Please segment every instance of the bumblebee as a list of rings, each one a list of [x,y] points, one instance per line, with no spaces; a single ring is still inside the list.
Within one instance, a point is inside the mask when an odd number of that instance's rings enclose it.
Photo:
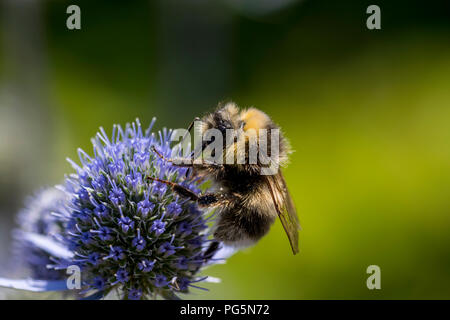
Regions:
[[[195,177],[204,177],[212,181],[216,191],[202,194],[197,194],[183,186],[172,182],[150,177],[148,178],[169,185],[174,192],[193,201],[197,202],[200,207],[216,207],[217,216],[213,235],[216,240],[229,246],[238,247],[246,247],[254,244],[268,233],[271,226],[278,216],[287,235],[293,254],[299,253],[298,242],[298,232],[300,226],[295,207],[287,187],[280,167],[286,164],[290,150],[289,144],[280,132],[276,141],[278,149],[277,157],[271,160],[276,166],[277,170],[271,174],[260,174],[264,166],[259,157],[256,161],[251,161],[249,132],[253,131],[270,136],[276,129],[279,133],[279,128],[270,118],[267,114],[255,108],[241,110],[233,103],[227,103],[201,118],[196,118],[189,127],[190,132],[196,119],[200,124],[199,130],[202,135],[212,128],[219,132],[227,142],[223,144],[219,159],[223,159],[231,154],[245,161],[238,163],[230,163],[226,161],[199,161],[193,156],[177,160],[166,158],[153,148],[154,152],[160,157],[174,165],[191,168],[191,174]],[[204,140],[200,147],[204,152],[212,142]],[[231,140],[226,138],[228,130],[232,130],[236,133]],[[217,241],[207,251],[212,252],[218,247]],[[243,143],[246,148],[238,148],[239,143]],[[268,151],[268,157],[272,156]]]

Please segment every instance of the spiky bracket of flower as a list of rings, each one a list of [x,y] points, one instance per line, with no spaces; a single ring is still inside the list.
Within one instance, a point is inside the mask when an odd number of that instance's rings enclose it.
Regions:
[[[177,167],[161,159],[150,150],[153,145],[165,156],[170,157],[174,151],[169,144],[172,131],[163,130],[157,137],[151,132],[154,119],[145,133],[138,120],[124,128],[115,125],[111,140],[103,129],[92,139],[94,156],[90,157],[81,148],[78,152],[81,165],[69,160],[77,173],[66,176],[66,184],[61,188],[68,195],[59,211],[52,213],[63,226],[62,231],[53,236],[56,244],[47,239],[42,239],[35,235],[27,236],[27,241],[49,253],[54,263],[48,267],[58,270],[64,270],[73,264],[81,268],[83,293],[92,297],[103,297],[116,288],[124,299],[138,299],[160,295],[166,298],[177,298],[176,293],[187,293],[190,286],[206,278],[197,276],[202,267],[209,263],[203,254],[208,244],[208,219],[195,203],[179,197],[167,186],[146,178],[150,176],[178,183],[199,193],[200,182],[186,176],[186,168]]]

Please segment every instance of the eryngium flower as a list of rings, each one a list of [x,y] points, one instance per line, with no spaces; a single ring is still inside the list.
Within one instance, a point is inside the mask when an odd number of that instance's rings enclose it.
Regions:
[[[125,128],[114,126],[111,140],[102,128],[93,140],[94,156],[90,157],[82,150],[78,150],[81,166],[71,161],[76,173],[67,177],[64,189],[70,199],[64,210],[65,214],[59,216],[64,225],[61,241],[74,253],[73,259],[62,259],[52,267],[56,269],[63,269],[70,265],[78,265],[82,271],[84,291],[99,291],[106,295],[114,288],[119,289],[124,298],[138,299],[159,294],[165,297],[172,297],[175,292],[187,293],[190,283],[201,281],[196,275],[205,262],[204,253],[207,242],[207,225],[204,213],[192,202],[178,196],[166,185],[146,178],[149,176],[179,183],[192,190],[200,192],[198,181],[188,179],[186,169],[174,166],[158,157],[150,148],[154,146],[167,157],[171,157],[170,137],[172,132],[165,130],[156,137],[151,131],[152,124],[144,133],[138,120],[134,124],[127,124]]]
[[[17,220],[18,228],[13,232],[14,238],[13,248],[14,256],[14,269],[24,269],[24,267],[28,267],[29,276],[35,279],[56,280],[61,278],[65,274],[61,271],[49,269],[44,267],[52,262],[48,252],[36,246],[25,237],[24,234],[31,233],[44,236],[59,234],[62,230],[62,223],[51,213],[58,212],[66,199],[65,193],[55,188],[47,188],[40,191],[35,195],[27,200],[25,208],[20,211],[17,216]]]
[[[111,139],[102,128],[93,141],[93,157],[78,149],[80,164],[70,161],[76,172],[66,177],[64,185],[58,188],[65,192],[64,200],[53,204],[58,207],[46,210],[41,217],[47,217],[51,212],[52,226],[57,226],[52,238],[45,236],[45,229],[36,230],[34,226],[22,234],[26,241],[47,253],[52,262],[32,260],[32,267],[62,272],[63,276],[57,281],[19,281],[0,278],[0,285],[36,291],[55,290],[66,290],[66,270],[73,270],[76,265],[81,271],[81,293],[88,298],[101,298],[112,292],[125,299],[142,299],[159,295],[165,298],[177,298],[177,293],[187,293],[190,287],[200,288],[193,284],[208,278],[197,276],[202,268],[212,261],[204,255],[209,245],[206,213],[198,208],[196,203],[180,197],[164,184],[146,178],[150,176],[178,183],[196,192],[200,192],[200,182],[188,176],[185,168],[175,166],[155,155],[150,147],[155,146],[166,158],[177,152],[170,145],[171,131],[164,130],[156,136],[151,131],[154,120],[144,132],[138,120],[124,127],[114,126]]]

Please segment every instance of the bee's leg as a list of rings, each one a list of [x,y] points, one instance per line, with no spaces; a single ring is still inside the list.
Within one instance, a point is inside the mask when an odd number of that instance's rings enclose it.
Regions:
[[[195,117],[188,127],[187,130],[186,134],[184,135],[182,140],[181,143],[183,144],[187,137],[190,133],[196,121],[200,121],[202,120],[198,117]],[[191,171],[191,167],[188,167],[187,171],[186,169],[185,177],[188,177]],[[190,156],[193,157],[193,154]]]
[[[204,207],[211,207],[215,206],[224,205],[228,203],[230,199],[228,195],[221,193],[207,193],[199,196],[191,190],[179,184],[165,180],[160,179],[152,177],[147,177],[147,179],[163,183],[171,187],[173,191],[180,195],[198,203],[199,206]]]
[[[198,117],[195,117],[193,121],[190,124],[187,129],[187,133],[183,136],[182,143],[184,142],[187,136],[190,132],[196,121],[200,121],[202,120]]]
[[[185,174],[185,178],[189,177],[189,176],[191,172],[192,171],[190,167],[187,168],[189,169],[187,169]]]
[[[194,165],[192,159],[186,158],[176,158],[177,162],[180,161],[180,163],[176,163],[174,161],[176,160],[168,158],[167,158],[162,155],[153,145],[151,148],[153,152],[155,152],[157,156],[161,158],[163,160],[171,163],[176,166],[183,167],[191,167]]]
[[[179,184],[165,180],[160,179],[151,177],[147,177],[147,179],[159,182],[167,185],[172,188],[172,190],[181,196],[188,198],[193,201],[197,201],[199,200],[199,196],[189,189]]]
[[[200,121],[202,120],[198,117],[195,117],[189,125],[186,132],[181,141],[181,143],[182,145],[190,133],[196,121]],[[172,159],[167,159],[159,152],[158,152],[154,146],[152,146],[152,150],[161,158],[164,160],[172,163],[179,166],[190,166],[188,165],[175,164]],[[180,158],[176,160],[182,160],[184,164],[185,163],[189,164],[190,161],[192,164],[192,159],[184,158]]]
[[[228,195],[223,193],[207,193],[198,197],[198,198],[197,202],[200,207],[212,207],[225,205],[229,203],[230,199]]]
[[[203,257],[206,261],[207,260],[211,259],[214,255],[220,248],[220,242],[216,241],[213,241],[205,251],[203,255]]]
[[[223,164],[220,164],[204,160],[200,163],[194,163],[192,159],[193,158],[182,158],[172,159],[164,157],[154,146],[151,146],[152,150],[163,160],[171,163],[175,166],[193,168],[191,167],[204,168],[202,169],[214,167],[217,168],[223,167]],[[177,163],[173,162],[176,160],[181,162],[182,163]]]

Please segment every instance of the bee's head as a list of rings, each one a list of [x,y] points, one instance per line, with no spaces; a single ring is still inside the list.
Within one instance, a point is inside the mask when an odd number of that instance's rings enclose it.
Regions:
[[[225,140],[227,130],[232,129],[238,129],[242,126],[239,120],[239,110],[234,103],[227,103],[223,105],[219,105],[216,111],[208,114],[202,118],[201,123],[200,133],[203,137],[207,131],[212,129],[220,131],[220,132]],[[203,141],[202,146],[202,151],[211,143],[215,140],[213,136],[212,140]]]
[[[200,133],[202,138],[201,151],[211,151],[211,156],[219,159],[223,156],[227,161],[236,157],[243,160],[243,164],[250,160],[250,148],[259,145],[261,134],[265,136],[270,146],[270,150],[267,150],[267,155],[270,157],[272,153],[272,134],[275,133],[279,140],[278,144],[280,157],[283,158],[287,155],[288,149],[287,143],[282,135],[277,130],[279,129],[265,113],[255,108],[250,108],[241,110],[233,103],[227,103],[223,105],[219,105],[218,109],[202,118],[198,133]],[[217,153],[220,148],[223,152]]]
[[[234,103],[230,102],[223,105],[219,105],[219,108],[214,112],[204,117],[202,131],[205,132],[206,130],[214,128],[219,130],[225,137],[226,130],[228,129],[241,130],[246,131],[250,129],[254,129],[256,130],[270,127],[271,122],[270,118],[263,112],[254,108],[250,108],[246,110],[240,110]]]
[[[219,105],[218,109],[212,113],[208,114],[202,119],[201,128],[201,134],[203,135],[210,129],[218,130],[222,135],[223,141],[227,141],[228,137],[227,134],[227,130],[234,130],[232,138],[236,142],[242,138],[247,139],[243,133],[250,129],[255,130],[257,135],[259,129],[266,129],[270,127],[272,122],[268,116],[263,112],[255,108],[251,108],[244,110],[240,110],[234,103],[230,102],[225,104]],[[216,139],[214,139],[203,141],[202,150],[203,150]],[[228,144],[224,143],[224,150]]]
[[[203,130],[205,131],[209,129],[214,129],[212,128],[219,130],[225,137],[226,130],[229,129],[235,129],[233,130],[239,129],[241,125],[240,123],[239,110],[237,106],[233,103],[228,103],[224,105],[219,105],[218,109],[214,112],[208,115],[204,119],[204,126]]]

